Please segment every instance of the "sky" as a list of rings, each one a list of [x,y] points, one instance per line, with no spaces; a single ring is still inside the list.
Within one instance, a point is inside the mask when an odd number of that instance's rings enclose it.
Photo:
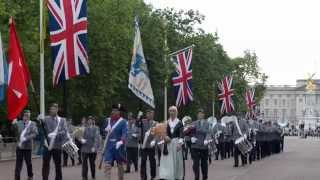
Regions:
[[[259,65],[262,72],[266,73],[269,77],[267,83],[269,85],[295,85],[296,79],[304,79],[308,77],[308,74],[316,73],[315,78],[320,78],[320,0],[144,0],[147,4],[151,4],[156,8],[172,7],[176,9],[195,9],[207,17],[201,27],[207,32],[217,32],[221,42],[230,57],[242,56],[245,49],[255,51],[259,59]]]

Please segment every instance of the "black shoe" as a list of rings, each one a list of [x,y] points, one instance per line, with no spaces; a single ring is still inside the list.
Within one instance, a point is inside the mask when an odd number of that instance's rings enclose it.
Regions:
[[[237,165],[232,166],[235,167],[235,168],[239,166]]]
[[[130,171],[128,170],[126,170],[125,173],[130,173]]]

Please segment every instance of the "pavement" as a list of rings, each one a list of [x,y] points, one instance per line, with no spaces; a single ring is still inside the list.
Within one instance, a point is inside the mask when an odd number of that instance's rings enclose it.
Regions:
[[[215,161],[213,163],[209,168],[209,180],[320,180],[320,139],[315,139],[311,138],[305,139],[301,139],[297,137],[286,137],[285,142],[285,148],[283,153],[266,158],[260,161],[257,161],[250,165],[243,167],[233,168],[233,160],[231,159]],[[0,180],[12,180],[13,179],[15,161],[6,161],[4,162],[0,162]],[[63,172],[64,180],[77,180],[81,179],[81,166],[77,166],[73,167],[69,167],[63,168]],[[42,159],[33,159],[34,180],[41,180],[41,169]],[[192,170],[192,161],[188,160],[186,163],[186,176],[185,180],[193,180],[194,178]],[[125,180],[140,180],[139,173],[125,174]],[[103,171],[98,170],[96,180],[101,180],[105,179],[103,176]],[[24,165],[22,173],[22,180],[26,179],[26,170]],[[54,170],[54,166],[51,164],[51,175],[50,180],[53,180]],[[112,171],[113,180],[117,180],[116,175],[116,169]]]

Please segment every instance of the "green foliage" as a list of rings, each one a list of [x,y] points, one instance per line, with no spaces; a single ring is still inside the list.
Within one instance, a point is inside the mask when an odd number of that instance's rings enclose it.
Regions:
[[[163,89],[167,72],[164,54],[165,50],[164,43],[166,34],[170,53],[190,45],[194,43],[193,72],[193,89],[195,101],[186,107],[180,109],[182,115],[188,114],[194,116],[197,108],[202,107],[211,113],[212,100],[217,101],[217,83],[226,75],[233,74],[235,81],[237,110],[245,111],[244,93],[250,83],[258,83],[257,94],[260,98],[263,94],[266,76],[259,71],[257,54],[246,51],[243,57],[231,59],[224,50],[216,34],[207,33],[198,27],[204,20],[204,16],[197,11],[192,10],[186,11],[177,11],[173,9],[158,10],[146,5],[140,0],[89,0],[88,5],[88,19],[89,23],[88,32],[89,42],[90,74],[67,82],[68,94],[68,105],[69,115],[75,122],[79,122],[80,116],[95,115],[101,118],[109,114],[111,104],[121,102],[131,111],[136,112],[139,108],[149,108],[130,92],[127,86],[128,82],[128,75],[131,59],[134,34],[134,16],[139,15],[141,22],[141,32],[144,51],[146,57],[155,98],[157,119],[163,120]],[[8,20],[10,16],[14,16],[19,34],[36,89],[39,90],[39,1],[29,0],[0,0],[0,19],[1,29],[4,39],[4,46],[8,48]],[[45,51],[46,99],[47,106],[51,101],[56,101],[62,104],[63,86],[52,87],[52,63],[49,44],[48,30],[47,32]],[[172,85],[169,85],[168,90],[169,94],[168,99],[169,105],[175,103]],[[38,95],[36,99],[30,98],[30,108],[36,111],[36,104],[39,100]],[[3,105],[0,110],[1,118],[5,119],[5,108]],[[216,105],[216,112],[220,108]]]

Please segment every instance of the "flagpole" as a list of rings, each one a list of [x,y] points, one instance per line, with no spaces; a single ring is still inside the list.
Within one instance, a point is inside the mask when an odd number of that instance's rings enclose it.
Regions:
[[[169,56],[169,57],[180,52],[190,48],[192,48],[196,46],[193,44],[189,46],[179,50],[171,53],[167,55]]]
[[[40,4],[40,114],[42,118],[45,116],[45,96],[44,71],[44,23],[43,8],[44,10],[43,3],[44,5],[43,0],[39,0]]]
[[[164,57],[165,71],[166,73],[165,74],[164,91],[164,120],[166,121],[168,117],[167,114],[168,107],[167,102],[167,92],[168,76],[168,71],[167,58],[167,54],[169,50],[168,46],[167,45],[167,21],[165,17],[164,20],[164,24],[163,22],[164,28]]]
[[[214,119],[215,115],[215,85],[213,82],[213,95],[212,108],[212,116]]]

